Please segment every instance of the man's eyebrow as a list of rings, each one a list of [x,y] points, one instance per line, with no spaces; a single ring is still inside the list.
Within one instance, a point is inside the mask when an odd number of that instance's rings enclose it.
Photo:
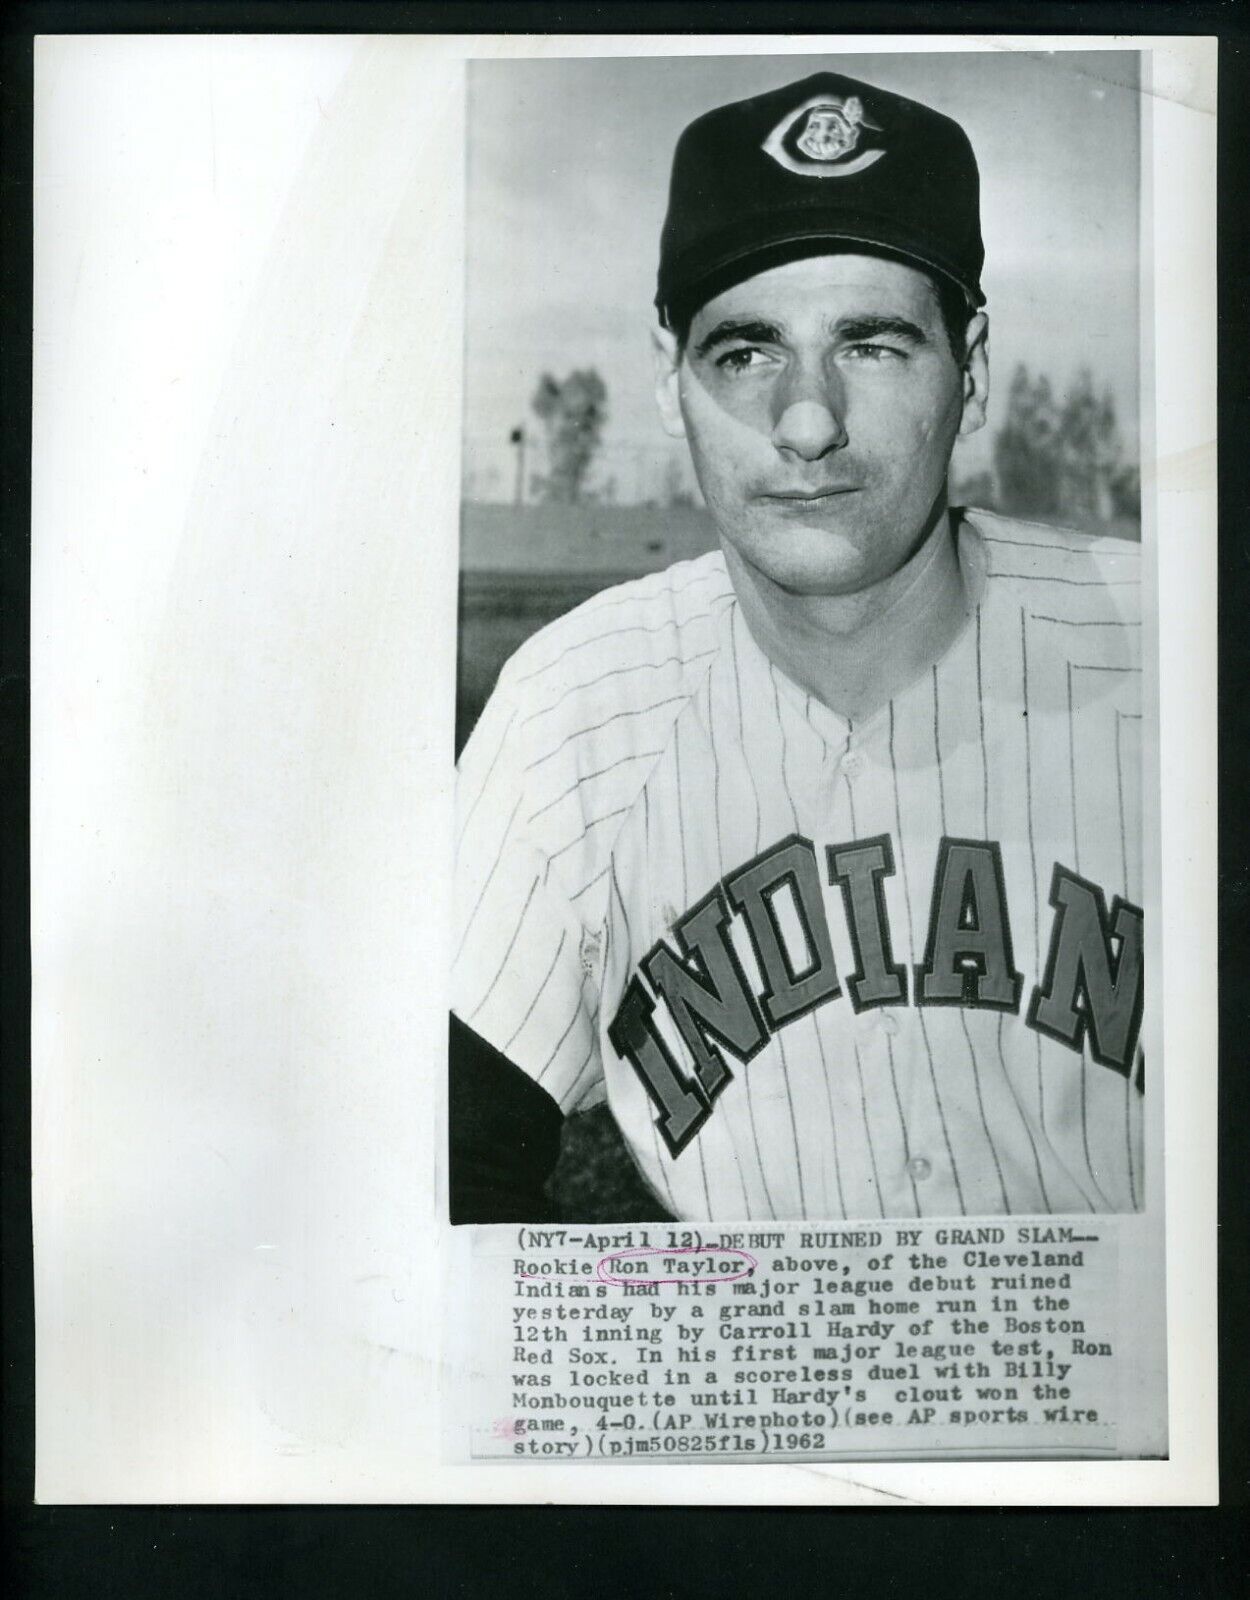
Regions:
[[[914,344],[924,344],[930,342],[923,329],[907,319],[890,315],[866,314],[841,318],[835,325],[834,332],[842,339],[848,342],[864,342],[883,336],[891,336],[903,339]]]
[[[733,341],[741,341],[751,343],[775,343],[780,341],[781,335],[776,325],[755,319],[735,319],[729,318],[715,325],[706,336],[696,344],[695,351],[698,356],[705,356],[720,345]]]
[[[864,342],[885,336],[899,338],[915,345],[923,345],[930,341],[920,326],[901,316],[865,313],[840,318],[832,331],[842,340],[849,343]],[[740,319],[728,318],[717,324],[694,347],[696,355],[704,357],[723,344],[734,342],[765,344],[783,342],[783,334],[776,324],[753,318]]]

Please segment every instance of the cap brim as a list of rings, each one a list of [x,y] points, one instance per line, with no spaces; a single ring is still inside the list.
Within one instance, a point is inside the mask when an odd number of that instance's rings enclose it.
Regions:
[[[658,293],[655,302],[666,327],[687,319],[712,298],[748,278],[795,260],[828,253],[865,253],[897,261],[936,276],[959,289],[973,310],[986,303],[979,283],[969,283],[963,275],[905,242],[881,239],[877,228],[860,232],[844,226],[814,229],[808,227],[721,253],[710,266],[701,264],[698,275]]]

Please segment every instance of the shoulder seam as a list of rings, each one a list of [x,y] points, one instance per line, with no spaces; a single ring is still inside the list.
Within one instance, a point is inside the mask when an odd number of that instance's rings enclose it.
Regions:
[[[585,639],[576,638],[562,647],[552,659],[533,667],[529,667],[530,646],[554,633],[575,632],[578,624],[593,619],[598,612],[611,610],[619,602],[616,598],[603,605],[595,604],[615,592],[632,589],[635,593],[620,593],[619,604],[635,603],[640,609],[663,608],[666,597],[681,594],[697,583],[719,577],[728,588],[728,575],[711,568],[705,573],[696,574],[679,587],[659,585],[650,592],[637,593],[638,589],[653,579],[665,576],[678,566],[698,564],[693,561],[689,563],[677,563],[659,573],[645,575],[599,591],[530,635],[504,666],[499,679],[520,684],[554,666],[564,653],[590,644],[609,635],[591,632]],[[638,631],[655,632],[670,624],[668,619],[649,628],[634,625]],[[518,661],[527,669],[518,676],[511,671]],[[670,618],[673,626],[680,626],[680,619],[674,615]],[[710,552],[697,561],[705,561],[719,552]],[[613,635],[627,630],[614,630]]]

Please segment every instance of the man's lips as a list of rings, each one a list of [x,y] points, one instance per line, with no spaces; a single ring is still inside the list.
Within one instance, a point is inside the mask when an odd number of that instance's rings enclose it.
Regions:
[[[769,501],[800,505],[819,503],[846,494],[858,492],[860,485],[835,485],[813,489],[775,490],[762,492],[759,497]]]

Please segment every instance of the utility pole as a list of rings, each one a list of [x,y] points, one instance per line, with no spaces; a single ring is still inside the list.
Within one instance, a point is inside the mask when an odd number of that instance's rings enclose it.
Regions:
[[[516,449],[516,471],[514,491],[514,505],[521,506],[524,502],[524,469],[526,440],[524,426],[516,426],[510,434],[510,442]]]

